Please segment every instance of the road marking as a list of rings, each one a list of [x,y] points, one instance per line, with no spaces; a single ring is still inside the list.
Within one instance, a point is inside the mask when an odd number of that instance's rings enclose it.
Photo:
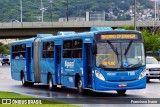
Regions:
[[[12,79],[9,77],[0,77],[2,79]]]

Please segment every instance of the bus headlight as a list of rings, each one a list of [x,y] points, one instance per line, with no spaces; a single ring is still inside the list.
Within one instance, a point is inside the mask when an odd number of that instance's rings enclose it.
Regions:
[[[105,79],[103,75],[98,71],[96,69],[95,73],[96,77],[100,79],[101,80],[105,81]]]
[[[143,70],[145,71],[141,72],[141,74],[140,74],[138,79],[142,79],[145,75],[146,77],[147,70]]]

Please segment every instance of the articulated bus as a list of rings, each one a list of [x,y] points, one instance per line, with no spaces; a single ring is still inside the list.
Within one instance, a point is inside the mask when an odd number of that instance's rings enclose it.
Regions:
[[[146,67],[145,54],[143,40],[141,33],[139,31],[129,30],[112,30],[112,28],[106,27],[103,28],[99,27],[94,27],[88,32],[77,33],[69,32],[60,32],[54,36],[51,34],[37,34],[37,36],[29,39],[23,40],[18,41],[11,43],[11,73],[12,79],[22,81],[22,86],[32,85],[35,83],[39,83],[48,84],[50,90],[55,90],[63,86],[74,88],[76,88],[80,94],[84,94],[88,88],[94,91],[100,91],[115,90],[120,95],[125,94],[126,90],[138,89],[142,89],[146,87]]]

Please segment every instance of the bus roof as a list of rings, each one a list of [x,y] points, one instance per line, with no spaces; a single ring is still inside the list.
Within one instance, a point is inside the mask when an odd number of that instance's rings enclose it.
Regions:
[[[140,33],[139,31],[131,30],[106,30],[108,31],[102,29],[108,29],[106,28],[95,28],[93,29],[98,29],[101,31],[96,30],[98,31],[88,32],[84,32],[72,34],[74,33],[72,33],[64,35],[59,35],[45,34],[37,34],[37,37],[35,37],[28,39],[16,41],[11,43],[12,45],[17,44],[25,43],[29,42],[27,43],[31,42],[30,43],[34,42],[35,38],[44,38],[41,40],[47,40],[60,39],[73,38],[77,39],[75,38],[79,38],[82,37],[80,38],[87,37],[94,37],[94,34],[101,34],[106,33],[107,35],[107,33],[111,34],[114,33],[116,34],[121,33],[119,34],[125,33],[123,34],[132,33]]]

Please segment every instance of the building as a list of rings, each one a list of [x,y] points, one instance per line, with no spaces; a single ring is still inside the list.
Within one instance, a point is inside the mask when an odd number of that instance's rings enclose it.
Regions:
[[[86,21],[105,21],[105,12],[102,12],[93,11],[89,12],[86,12]]]
[[[68,17],[68,22],[74,22],[72,21],[77,22],[85,22],[85,18],[81,17]],[[59,18],[59,22],[67,22],[67,18]]]

